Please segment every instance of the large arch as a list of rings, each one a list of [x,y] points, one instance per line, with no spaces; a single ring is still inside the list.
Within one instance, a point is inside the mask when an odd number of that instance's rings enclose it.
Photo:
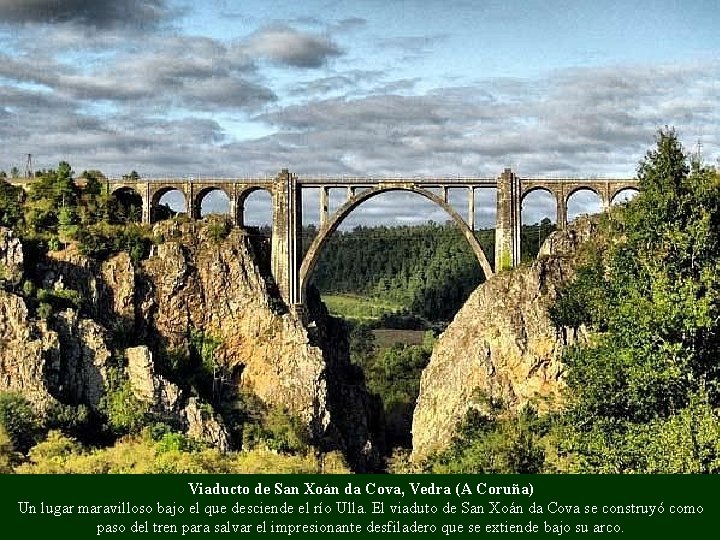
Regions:
[[[494,274],[482,248],[469,227],[456,210],[435,193],[422,188],[402,186],[379,186],[367,190],[350,197],[333,215],[325,225],[321,227],[317,235],[311,244],[302,262],[299,274],[300,297],[304,299],[306,288],[315,265],[326,242],[349,214],[362,203],[375,196],[392,191],[404,191],[418,194],[437,204],[447,212],[462,232],[470,245],[487,279]]]

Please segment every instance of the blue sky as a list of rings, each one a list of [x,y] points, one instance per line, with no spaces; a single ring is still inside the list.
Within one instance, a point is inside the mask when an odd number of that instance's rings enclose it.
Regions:
[[[706,161],[714,163],[720,153],[720,51],[719,10],[716,1],[670,1],[600,2],[563,0],[485,1],[280,1],[66,0],[0,0],[0,169],[23,168],[26,154],[32,152],[36,167],[51,167],[66,158],[77,171],[93,168],[114,176],[134,169],[145,175],[223,175],[275,174],[282,166],[299,173],[346,174],[465,174],[493,176],[509,165],[521,176],[631,176],[659,126],[674,125],[691,151],[699,139]],[[428,204],[408,204],[408,196],[390,196],[364,204],[353,220],[407,223],[429,219],[445,221],[444,213]],[[552,205],[540,197],[527,201],[524,221],[537,221]],[[478,194],[478,223],[490,224],[494,210],[492,194]],[[591,197],[573,202],[579,211],[593,209]],[[248,215],[261,221],[262,203]],[[308,216],[315,207],[316,195],[309,193]]]

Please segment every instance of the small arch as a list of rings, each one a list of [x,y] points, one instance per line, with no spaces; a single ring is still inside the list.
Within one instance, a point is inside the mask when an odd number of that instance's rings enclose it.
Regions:
[[[537,186],[527,190],[521,197],[521,217],[520,250],[521,260],[531,260],[536,257],[541,245],[552,232],[557,229],[557,195],[547,187]]]
[[[616,190],[612,195],[610,201],[611,205],[624,204],[622,203],[628,202],[634,198],[639,194],[638,188],[633,186],[627,186]]]
[[[273,205],[272,192],[268,189],[264,187],[250,187],[243,190],[238,194],[236,206],[237,206],[237,224],[244,227],[262,227],[271,226],[272,222]]]
[[[595,188],[588,186],[580,186],[570,191],[566,198],[567,218],[568,222],[576,218],[581,215],[588,214],[596,214],[602,212],[603,208],[603,201],[601,196]]]
[[[193,205],[193,218],[202,218],[211,214],[230,215],[231,211],[231,196],[226,190],[221,187],[215,186],[208,186],[199,191],[195,197]]]
[[[580,186],[575,186],[568,191],[565,195],[565,204],[567,208],[567,206],[571,197],[572,197],[577,193],[581,191],[588,191],[594,193],[602,202],[602,197],[600,193],[596,188],[591,185],[578,185]]]
[[[166,186],[157,190],[153,195],[151,201],[151,222],[167,219],[181,213],[187,213],[187,202],[185,193],[180,188],[173,186]]]
[[[540,192],[547,194],[551,197],[556,208],[557,205],[557,194],[548,187],[544,186],[534,186],[522,192],[521,199],[521,205],[529,195]]]
[[[318,258],[325,244],[332,234],[342,223],[349,214],[362,203],[377,195],[393,191],[405,191],[419,194],[442,207],[447,212],[463,233],[470,245],[478,260],[487,279],[494,274],[482,248],[467,224],[453,207],[448,204],[440,197],[431,191],[415,187],[393,186],[385,186],[371,189],[365,192],[357,194],[341,206],[326,225],[322,227],[310,246],[302,262],[300,270],[300,299],[305,298],[307,286]]]
[[[109,210],[108,214],[110,222],[114,224],[134,223],[138,223],[142,221],[142,217],[143,199],[139,192],[134,188],[127,186],[121,186],[112,191],[109,203]]]

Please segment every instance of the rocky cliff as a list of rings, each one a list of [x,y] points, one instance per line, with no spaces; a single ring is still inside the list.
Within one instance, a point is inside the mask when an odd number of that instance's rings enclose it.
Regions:
[[[164,222],[156,224],[152,233],[157,240],[147,259],[135,265],[126,253],[116,255],[99,265],[72,248],[48,254],[32,270],[34,281],[47,291],[76,291],[83,300],[80,305],[51,315],[46,322],[30,311],[18,284],[22,273],[22,250],[19,242],[7,228],[0,232],[0,266],[16,285],[0,291],[0,327],[7,329],[0,343],[0,390],[21,391],[41,411],[57,402],[86,404],[95,410],[108,386],[107,370],[119,364],[136,399],[167,415],[174,415],[190,434],[226,449],[230,444],[220,418],[208,413],[195,398],[180,389],[184,381],[170,381],[158,374],[157,358],[188,354],[191,348],[208,346],[219,387],[225,385],[254,396],[264,404],[281,408],[303,419],[314,439],[342,449],[360,466],[374,454],[361,395],[337,390],[347,375],[343,358],[311,343],[306,329],[296,315],[285,311],[259,264],[256,243],[241,230],[225,228],[221,222]],[[348,410],[356,410],[352,434],[346,429]],[[335,337],[323,334],[324,343],[331,344]],[[335,373],[329,383],[328,372]]]
[[[471,407],[482,407],[481,399],[490,399],[515,410],[529,401],[536,402],[541,409],[557,405],[562,384],[563,367],[559,356],[570,335],[555,328],[546,311],[556,296],[558,288],[572,275],[578,247],[591,235],[595,227],[590,219],[582,219],[573,223],[567,230],[556,232],[547,239],[537,259],[532,263],[494,276],[474,291],[437,342],[428,365],[422,373],[420,391],[413,417],[413,458],[417,460],[445,447],[451,442],[457,423]]]

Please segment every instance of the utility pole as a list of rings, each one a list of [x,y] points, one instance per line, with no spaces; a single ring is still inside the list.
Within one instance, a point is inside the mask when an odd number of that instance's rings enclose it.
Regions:
[[[696,159],[699,164],[702,163],[702,154],[703,144],[700,138],[698,138],[696,145]]]
[[[25,174],[26,178],[32,178],[34,175],[32,159],[32,154],[28,152],[26,161]]]

